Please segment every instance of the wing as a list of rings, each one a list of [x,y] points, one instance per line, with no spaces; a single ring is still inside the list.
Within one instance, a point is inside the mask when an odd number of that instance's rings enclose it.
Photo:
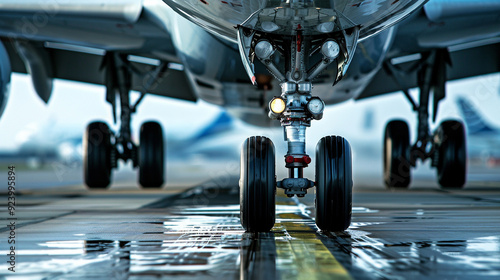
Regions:
[[[434,0],[427,3],[421,11],[399,25],[395,39],[382,68],[378,72],[370,83],[358,98],[360,99],[411,88],[418,86],[417,75],[407,75],[417,67],[423,54],[431,50],[440,49],[449,51],[449,61],[446,73],[446,80],[452,80],[492,73],[500,71],[500,19],[498,15],[500,11],[500,2],[487,0],[479,1],[462,1]],[[392,70],[399,69],[399,75]]]
[[[169,8],[160,0],[125,0],[115,1],[93,0],[77,1],[3,0],[0,5],[0,37],[9,55],[12,71],[23,73],[31,73],[38,93],[44,100],[44,95],[50,94],[51,86],[50,79],[57,78],[99,84],[104,84],[104,71],[100,71],[104,56],[108,52],[128,53],[135,69],[140,75],[134,75],[133,90],[144,90],[144,80],[161,64],[170,68],[153,87],[148,88],[149,93],[188,100],[196,100],[181,65],[172,41],[169,24]]]

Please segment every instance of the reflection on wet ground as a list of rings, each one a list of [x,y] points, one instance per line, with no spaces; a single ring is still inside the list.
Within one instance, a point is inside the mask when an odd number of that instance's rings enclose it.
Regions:
[[[16,251],[17,260],[15,273],[8,272],[4,256],[0,265],[0,276],[6,279],[206,279],[500,279],[500,188],[446,192],[430,189],[392,192],[379,190],[357,190],[354,194],[353,224],[345,233],[318,232],[314,222],[314,197],[311,193],[302,200],[277,197],[277,221],[271,233],[252,234],[244,232],[239,221],[238,191],[235,185],[209,189],[198,187],[179,194],[123,192],[93,192],[79,195],[35,194],[18,196],[19,203]],[[8,254],[6,243],[1,242],[0,256]],[[7,236],[7,228],[1,228],[2,235]],[[2,211],[1,216],[5,222],[7,217]]]

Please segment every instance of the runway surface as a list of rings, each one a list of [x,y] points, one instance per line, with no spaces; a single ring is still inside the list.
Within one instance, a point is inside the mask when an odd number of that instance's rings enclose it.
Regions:
[[[7,211],[1,211],[2,225],[0,247],[0,278],[9,279],[297,279],[500,279],[500,184],[494,183],[479,187],[472,185],[461,191],[446,191],[431,187],[416,187],[403,191],[389,191],[364,185],[355,186],[352,226],[346,232],[319,232],[314,223],[314,190],[303,199],[292,199],[279,195],[277,199],[277,220],[272,232],[263,234],[244,233],[239,220],[239,198],[237,177],[224,177],[186,188],[173,187],[152,191],[140,191],[133,182],[105,191],[86,191],[80,186],[27,191],[17,194],[15,245],[15,272],[8,271],[10,250],[7,243],[10,230],[6,225],[11,221]],[[1,198],[2,206],[6,210],[7,198],[4,192]]]

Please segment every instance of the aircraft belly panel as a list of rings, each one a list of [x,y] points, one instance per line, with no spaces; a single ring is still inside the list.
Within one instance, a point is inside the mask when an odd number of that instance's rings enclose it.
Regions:
[[[57,17],[72,17],[92,19],[112,19],[132,23],[137,21],[142,11],[142,1],[134,0],[109,1],[101,0],[71,1],[50,1],[28,0],[18,1],[20,0],[3,0],[0,4],[0,11],[11,14],[35,14],[32,25],[39,26],[45,24],[50,18]],[[30,19],[28,17],[26,21]]]
[[[185,17],[206,29],[206,30],[231,41],[236,42],[236,31],[235,26],[242,23],[254,13],[265,8],[279,7],[282,1],[248,0],[234,0],[222,1],[200,0],[162,0],[168,5]],[[383,30],[395,24],[423,5],[428,0],[373,0],[369,1],[357,0],[327,1],[321,0],[313,1],[312,7],[316,7],[319,9],[334,9],[354,24],[361,26],[360,37],[360,41]]]

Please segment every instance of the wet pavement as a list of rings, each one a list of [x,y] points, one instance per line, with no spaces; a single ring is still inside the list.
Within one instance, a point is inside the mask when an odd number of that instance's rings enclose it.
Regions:
[[[0,229],[0,278],[7,279],[288,279],[500,279],[500,184],[478,188],[471,187],[458,191],[445,191],[430,187],[399,191],[393,191],[364,187],[355,187],[352,225],[346,232],[319,232],[314,223],[314,192],[301,199],[291,199],[280,195],[277,199],[277,220],[272,232],[257,234],[245,233],[239,222],[239,197],[236,178],[223,184],[207,184],[182,191],[140,191],[132,189],[102,191],[60,190],[26,192],[17,195],[16,222],[16,253],[15,272],[8,271],[9,246],[7,242],[10,230],[4,226]],[[8,224],[10,216],[2,210],[0,216],[4,224]],[[4,194],[0,199],[5,210],[7,198]]]

